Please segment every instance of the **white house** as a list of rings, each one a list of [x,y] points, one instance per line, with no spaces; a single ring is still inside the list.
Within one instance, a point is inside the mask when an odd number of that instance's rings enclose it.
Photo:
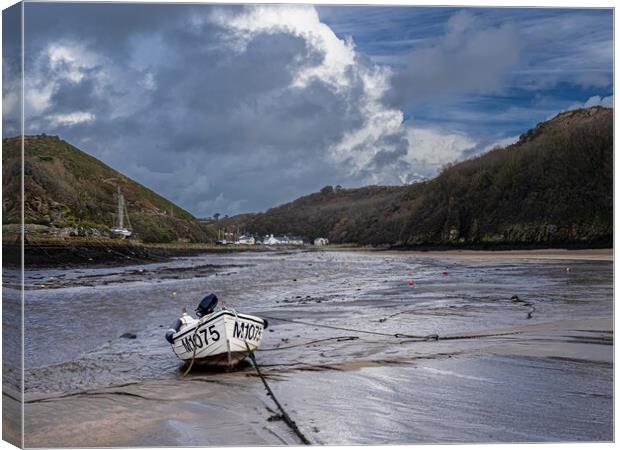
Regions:
[[[289,238],[288,241],[290,245],[294,245],[303,246],[304,242],[302,238],[298,236],[293,236]]]
[[[282,236],[274,237],[272,233],[271,235],[266,236],[263,241],[263,244],[268,245],[285,245],[289,244],[289,240],[285,237]]]
[[[235,243],[235,244],[244,245],[254,245],[256,242],[255,238],[251,236],[247,236],[243,235],[239,237]]]
[[[278,243],[276,239],[274,238],[273,234],[269,235],[266,235],[263,240],[263,244],[266,245],[275,245]]]
[[[314,245],[317,246],[322,246],[327,245],[329,244],[329,240],[327,238],[319,237],[314,240]]]

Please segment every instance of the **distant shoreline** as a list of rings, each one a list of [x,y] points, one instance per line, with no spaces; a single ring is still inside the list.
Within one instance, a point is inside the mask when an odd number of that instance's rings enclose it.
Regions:
[[[272,251],[280,249],[271,249],[260,246],[247,246],[243,245],[225,246],[209,244],[179,243],[144,243],[119,240],[82,238],[84,239],[50,240],[27,239],[24,248],[24,263],[27,268],[34,267],[38,268],[72,266],[87,266],[92,267],[137,264],[170,260],[171,257],[192,256],[204,253],[229,253],[243,251]],[[21,266],[21,245],[20,241],[4,239],[2,246],[2,251],[5,266],[17,268]]]
[[[117,240],[83,238],[62,240],[27,240],[24,249],[26,267],[103,266],[137,264],[164,261],[172,257],[189,256],[211,253],[258,252],[278,252],[296,250],[337,252],[342,251],[361,252],[370,255],[397,256],[409,256],[473,260],[528,259],[613,261],[613,248],[564,249],[560,248],[530,249],[517,248],[513,249],[499,248],[495,250],[483,249],[461,249],[434,247],[418,249],[340,245],[331,245],[322,247],[306,246],[302,247],[250,245],[218,245],[203,243],[145,243]],[[19,267],[21,263],[21,245],[19,241],[4,239],[3,244],[3,255],[6,267]]]

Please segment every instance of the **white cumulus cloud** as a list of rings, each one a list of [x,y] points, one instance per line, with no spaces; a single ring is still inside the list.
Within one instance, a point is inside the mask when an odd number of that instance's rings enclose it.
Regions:
[[[592,96],[582,103],[574,103],[565,110],[572,110],[576,109],[593,107],[594,106],[613,107],[614,101],[614,96],[612,95],[604,97],[600,96]]]
[[[94,121],[96,117],[92,113],[81,111],[77,111],[72,113],[64,114],[53,114],[48,116],[48,119],[52,125],[57,126],[70,126],[86,122]]]
[[[377,153],[394,144],[385,143],[385,138],[403,133],[403,114],[400,110],[386,107],[382,104],[382,99],[389,86],[391,71],[388,67],[376,65],[360,58],[351,39],[340,39],[330,27],[321,22],[316,10],[310,6],[276,6],[265,5],[245,8],[242,13],[234,13],[229,10],[219,10],[211,19],[232,31],[236,51],[242,51],[255,36],[262,34],[284,33],[303,39],[307,47],[321,56],[316,63],[304,62],[293,75],[292,87],[302,89],[314,82],[320,82],[330,87],[340,96],[349,100],[352,113],[361,117],[359,126],[345,131],[342,139],[329,145],[330,157],[337,163],[346,163],[348,174],[353,175],[366,169]],[[388,181],[379,173],[373,173],[373,181]]]
[[[310,6],[275,6],[264,5],[246,8],[242,13],[235,13],[228,10],[220,10],[213,15],[213,20],[217,23],[226,27],[232,31],[235,38],[236,48],[243,49],[256,34],[263,33],[271,34],[278,33],[286,33],[304,39],[309,46],[323,53],[323,58],[320,63],[305,67],[296,74],[294,85],[300,87],[304,87],[314,79],[318,79],[337,89],[342,89],[349,86],[349,79],[348,69],[355,64],[355,53],[352,41],[339,39],[327,25],[321,22],[315,9]]]
[[[423,174],[427,177],[434,175],[442,166],[448,163],[463,159],[464,152],[471,149],[476,146],[476,142],[465,134],[444,132],[435,129],[427,128],[419,128],[411,126],[407,130],[407,135],[409,147],[405,160],[415,167],[418,172]]]

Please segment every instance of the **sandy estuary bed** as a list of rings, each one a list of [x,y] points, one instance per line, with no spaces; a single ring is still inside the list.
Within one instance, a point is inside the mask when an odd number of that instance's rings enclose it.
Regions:
[[[494,255],[490,257],[444,253],[387,253],[339,251],[204,255],[176,259],[166,262],[117,268],[36,270],[27,272],[25,357],[26,447],[299,444],[298,438],[276,415],[275,408],[249,362],[232,373],[194,372],[182,379],[183,368],[162,336],[166,328],[184,306],[192,309],[206,291],[212,291],[237,310],[269,318],[270,325],[257,359],[277,397],[311,442],[318,444],[361,444],[474,442],[609,441],[613,440],[613,264],[608,255],[586,257],[561,252],[561,259],[539,253]],[[416,340],[412,336],[437,335],[438,339]],[[11,311],[12,296],[6,295],[4,307]],[[136,339],[121,338],[124,333],[135,333]],[[5,407],[11,407],[11,397],[4,395]]]

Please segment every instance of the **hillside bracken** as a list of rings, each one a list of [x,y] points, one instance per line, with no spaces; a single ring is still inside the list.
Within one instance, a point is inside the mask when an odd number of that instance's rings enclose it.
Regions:
[[[113,225],[117,206],[116,193],[119,186],[126,200],[131,224],[138,237],[146,242],[168,242],[176,240],[205,241],[208,237],[205,231],[190,213],[175,205],[154,192],[111,168],[98,160],[57,137],[41,135],[37,136],[26,136],[24,140],[24,209],[25,223],[37,225],[39,230],[70,230],[74,233],[97,236],[105,235]],[[20,222],[21,208],[21,138],[3,139],[3,224],[16,224]]]

